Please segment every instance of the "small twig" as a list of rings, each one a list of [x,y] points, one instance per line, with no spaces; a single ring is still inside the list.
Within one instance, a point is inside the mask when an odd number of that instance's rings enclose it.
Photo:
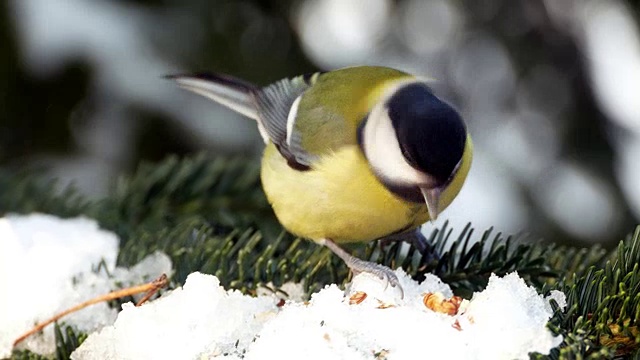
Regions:
[[[161,276],[149,284],[155,285],[147,291],[147,293],[137,302],[135,306],[138,307],[140,306],[147,301],[154,295],[162,288],[166,286],[168,282],[166,274],[162,274]]]
[[[161,276],[152,282],[119,290],[113,291],[107,294],[96,297],[57,314],[51,318],[43,322],[38,324],[33,328],[15,340],[13,344],[14,347],[30,336],[42,330],[43,328],[52,323],[67,315],[80,310],[91,305],[98,303],[112,300],[141,293],[146,293],[144,297],[135,305],[138,306],[146,301],[161,288],[167,286],[168,282],[166,274],[162,274]]]

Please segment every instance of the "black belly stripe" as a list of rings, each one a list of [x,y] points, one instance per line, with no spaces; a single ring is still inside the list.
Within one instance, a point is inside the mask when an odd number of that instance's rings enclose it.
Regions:
[[[384,239],[390,237],[400,234],[401,234],[413,228],[414,228],[413,223],[408,223],[407,225],[386,235],[380,238],[380,239]]]
[[[410,185],[400,184],[390,182],[385,180],[378,176],[379,180],[380,180],[387,190],[406,201],[413,203],[420,203],[424,204],[425,200],[419,187]]]

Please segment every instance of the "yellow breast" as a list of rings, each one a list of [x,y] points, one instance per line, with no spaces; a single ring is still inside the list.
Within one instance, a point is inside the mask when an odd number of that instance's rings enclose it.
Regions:
[[[280,155],[273,144],[269,144],[265,150],[262,163],[261,177],[264,190],[281,224],[289,231],[301,237],[317,240],[329,238],[337,242],[354,242],[374,240],[398,231],[414,228],[429,220],[426,206],[406,202],[390,193],[373,175],[362,153],[357,145],[344,146],[336,152],[321,159],[308,171],[299,171],[291,169]]]

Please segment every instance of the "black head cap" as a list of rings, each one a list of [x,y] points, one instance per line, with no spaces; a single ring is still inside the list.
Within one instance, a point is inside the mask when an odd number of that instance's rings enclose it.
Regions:
[[[388,113],[395,130],[403,155],[411,166],[434,177],[439,184],[444,184],[451,176],[455,168],[462,158],[466,142],[466,128],[459,114],[451,106],[437,98],[425,84],[413,83],[398,89],[387,102]]]

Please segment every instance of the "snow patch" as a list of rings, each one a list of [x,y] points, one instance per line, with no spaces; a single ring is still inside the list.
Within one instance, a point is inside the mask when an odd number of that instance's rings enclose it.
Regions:
[[[152,254],[130,270],[116,267],[119,239],[113,233],[100,229],[96,221],[87,218],[63,219],[43,214],[33,214],[25,216],[10,215],[0,219],[0,359],[11,355],[13,341],[36,324],[49,318],[59,312],[94,297],[124,286],[149,281],[163,273],[171,274],[171,262],[166,255],[159,253]],[[105,303],[99,303],[61,319],[64,323],[84,332],[91,332],[114,322],[119,309],[112,309]],[[19,347],[43,354],[52,354],[55,350],[53,326],[47,326],[43,332],[27,338]]]

